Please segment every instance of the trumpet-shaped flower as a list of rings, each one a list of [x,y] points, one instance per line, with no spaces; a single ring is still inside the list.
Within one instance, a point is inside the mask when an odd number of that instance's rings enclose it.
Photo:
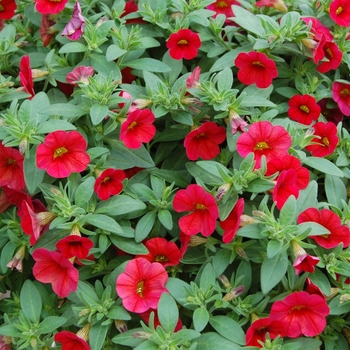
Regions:
[[[350,83],[338,82],[337,81],[333,83],[332,88],[332,92],[334,101],[338,103],[339,108],[344,115],[349,116],[350,116]]]
[[[55,334],[54,339],[57,342],[62,344],[62,350],[91,350],[91,349],[87,342],[76,334],[68,331],[62,331]]]
[[[91,239],[77,235],[70,235],[60,240],[56,244],[56,248],[61,252],[62,256],[68,259],[75,257],[79,259],[86,259],[89,254],[90,249],[93,248],[94,245]]]
[[[330,4],[329,13],[332,20],[340,26],[346,27],[350,27],[350,4],[348,0],[332,0]]]
[[[317,120],[320,115],[321,111],[321,107],[317,103],[315,98],[310,95],[307,94],[303,95],[295,95],[288,101],[289,108],[287,113],[291,119],[305,125],[310,125],[313,121]]]
[[[96,180],[94,186],[94,190],[98,197],[102,200],[106,200],[110,198],[110,196],[119,194],[123,190],[123,185],[122,181],[126,178],[125,174],[123,170],[109,168],[103,171],[100,176]]]
[[[66,4],[67,4],[68,0],[33,0],[36,4],[36,10],[42,14],[56,14],[60,12],[64,9]]]
[[[14,16],[17,6],[15,0],[1,0],[0,3],[0,19],[2,19],[6,20],[10,19]]]
[[[20,71],[19,73],[20,83],[26,93],[30,94],[31,96],[29,99],[33,98],[35,94],[34,87],[32,72],[30,66],[30,59],[28,55],[26,55],[21,58],[20,63]]]
[[[199,35],[189,29],[180,29],[178,32],[171,34],[165,46],[169,49],[169,55],[174,59],[179,60],[182,58],[189,60],[195,58],[201,45],[201,41]]]

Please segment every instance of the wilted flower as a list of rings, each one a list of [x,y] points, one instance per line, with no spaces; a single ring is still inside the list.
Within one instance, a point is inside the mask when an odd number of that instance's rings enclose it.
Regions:
[[[68,39],[72,40],[76,40],[80,39],[83,33],[85,24],[85,20],[83,16],[82,17],[82,13],[80,5],[78,1],[77,0],[74,6],[73,13],[73,14],[70,20],[63,30],[62,32],[62,36],[67,36]]]

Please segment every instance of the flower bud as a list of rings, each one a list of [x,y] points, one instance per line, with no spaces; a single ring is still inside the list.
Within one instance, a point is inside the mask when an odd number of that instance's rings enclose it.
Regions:
[[[132,334],[132,337],[134,338],[147,339],[151,339],[149,338],[153,335],[152,334],[145,332],[139,331],[141,332],[136,332]]]
[[[82,339],[86,341],[88,341],[89,337],[90,330],[91,328],[91,324],[89,323],[86,325],[77,332],[76,335]]]
[[[206,244],[207,242],[207,238],[206,238],[196,235],[190,237],[190,241],[188,245],[191,247],[200,246],[198,245]]]
[[[45,77],[45,76],[49,75],[49,72],[45,70],[35,69],[30,70],[32,71],[32,75],[33,79]]]
[[[222,185],[218,188],[218,189],[215,197],[217,201],[220,201],[225,195],[228,192],[232,185],[231,183],[226,183]]]
[[[228,302],[233,300],[234,299],[235,299],[244,292],[245,288],[243,285],[241,286],[237,286],[239,287],[234,288],[227,293],[222,299]]]
[[[18,250],[13,258],[6,266],[10,268],[11,268],[11,270],[17,269],[20,273],[21,272],[23,271],[23,267],[22,263],[25,255],[26,247],[27,246],[21,246],[19,250]]]
[[[223,285],[225,289],[233,288],[232,287],[232,286],[230,282],[226,276],[224,275],[220,275],[218,278],[219,280]]]
[[[128,331],[128,329],[125,321],[121,320],[115,320],[114,322],[117,329],[120,333],[124,333],[124,332]]]

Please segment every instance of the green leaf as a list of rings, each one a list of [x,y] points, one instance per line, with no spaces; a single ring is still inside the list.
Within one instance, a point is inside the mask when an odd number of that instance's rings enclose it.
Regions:
[[[190,285],[184,281],[180,279],[172,277],[170,277],[167,282],[166,284],[166,288],[179,304],[183,305],[189,302],[188,301],[187,299],[189,295],[187,291],[191,289]]]
[[[325,179],[325,189],[328,202],[340,208],[342,207],[342,200],[346,202],[347,200],[347,192],[346,187],[344,183],[339,177],[326,174]]]
[[[91,198],[94,192],[95,177],[89,177],[83,182],[79,185],[75,193],[75,204],[78,206],[82,206],[83,204],[88,202]]]
[[[287,255],[285,251],[284,251],[271,258],[266,258],[263,262],[261,266],[261,289],[263,294],[266,294],[281,281],[285,274],[287,270],[288,266],[288,260]]]
[[[95,70],[96,71],[105,75],[106,76],[111,76],[113,80],[121,79],[121,73],[119,68],[117,64],[113,61],[108,61],[105,56],[98,54],[92,54],[90,55],[91,61],[91,65]]]
[[[283,350],[290,350],[303,349],[314,350],[318,350],[322,344],[322,341],[317,339],[305,338],[300,338],[296,339],[290,340],[283,342]]]
[[[13,325],[3,325],[1,326],[0,327],[0,335],[2,335],[12,337],[21,337],[22,335],[22,333]]]
[[[140,242],[144,240],[148,235],[151,231],[155,222],[157,212],[156,210],[152,210],[143,216],[138,222],[136,226],[135,233],[135,240],[136,242]]]
[[[212,327],[222,336],[228,340],[241,345],[245,345],[246,343],[245,333],[244,332],[239,324],[231,318],[227,316],[212,316],[209,321]]]
[[[72,124],[64,120],[56,119],[50,119],[50,120],[43,123],[39,125],[36,131],[37,134],[47,134],[57,130],[66,130],[64,131],[72,130],[76,130],[76,127]]]
[[[200,289],[203,289],[201,290],[206,291],[210,286],[214,286],[216,281],[215,278],[215,272],[213,267],[211,263],[206,264],[206,265],[202,271],[200,278]]]
[[[197,342],[197,348],[195,349],[206,350],[238,350],[242,348],[238,345],[226,339],[220,335],[216,333],[212,332],[208,332],[203,334],[196,340]]]
[[[113,61],[126,53],[127,51],[114,44],[110,45],[109,45],[106,52],[106,57],[107,61]]]
[[[226,269],[229,266],[231,258],[231,251],[227,249],[222,249],[217,251],[214,257],[212,262],[215,275],[217,279]]]
[[[164,227],[168,230],[172,230],[173,226],[173,222],[171,212],[170,214],[169,210],[163,209],[158,212],[158,218]]]
[[[267,256],[268,258],[272,258],[277,254],[280,252],[283,247],[283,241],[282,241],[275,239],[270,239],[267,246]]]
[[[283,206],[280,212],[279,221],[282,226],[286,226],[290,224],[296,220],[297,214],[296,216],[297,209],[296,198],[292,195],[291,195]]]
[[[62,46],[59,51],[60,54],[67,53],[71,53],[86,52],[88,49],[88,47],[81,43],[77,42],[71,42]]]
[[[28,319],[34,323],[39,323],[40,319],[40,316],[42,308],[42,301],[41,296],[34,284],[31,280],[26,280],[23,285],[21,291],[20,296],[20,300],[21,308],[23,312],[28,318]]]
[[[67,322],[67,319],[62,317],[54,316],[48,316],[40,323],[39,328],[41,334],[47,334],[52,332],[56,330],[60,327],[65,323]]]
[[[218,73],[217,77],[218,79],[217,83],[218,91],[220,92],[226,90],[228,90],[232,88],[233,80],[233,76],[232,71],[229,67],[225,67],[225,69],[219,73]]]
[[[147,254],[149,253],[147,248],[141,243],[136,243],[134,239],[119,236],[113,235],[109,237],[112,243],[120,249],[130,254],[134,255],[138,255]]]
[[[89,284],[87,282],[79,281],[78,286],[76,293],[76,294],[83,303],[87,306],[93,306],[97,304],[99,304],[99,298],[96,293],[93,287]]]
[[[127,66],[132,68],[146,71],[151,72],[168,72],[171,70],[169,66],[161,61],[150,58],[139,58],[138,60],[132,61],[126,63]]]
[[[45,174],[45,170],[40,170],[36,165],[35,161],[36,153],[36,146],[33,146],[30,151],[28,155],[25,157],[24,162],[24,174],[26,186],[30,194],[34,194],[37,189],[39,184],[42,183]]]
[[[137,346],[145,341],[146,340],[138,338],[131,336],[135,333],[144,331],[143,328],[135,328],[128,331],[122,333],[115,336],[111,339],[113,343],[117,344],[131,347],[133,350]]]
[[[249,238],[253,238],[260,239],[264,237],[261,235],[262,227],[260,224],[249,224],[239,229],[236,234],[238,236]]]
[[[275,186],[273,182],[269,180],[260,178],[250,181],[247,187],[247,191],[251,192],[252,193],[261,193],[267,191],[271,189]]]
[[[146,204],[139,199],[135,199],[127,195],[117,195],[119,196],[114,196],[105,201],[99,203],[96,208],[95,213],[98,214],[108,214],[112,216],[121,216],[137,211],[146,209]]]
[[[314,272],[309,274],[309,276],[308,276],[314,284],[318,286],[325,295],[328,296],[331,294],[331,286],[328,278],[327,277],[321,270],[316,267]]]
[[[91,348],[91,350],[98,350],[102,349],[107,333],[109,326],[103,325],[100,323],[96,323],[94,324],[93,324],[90,330],[89,337],[89,344]]]
[[[124,233],[122,229],[118,223],[112,218],[106,215],[100,214],[93,214],[87,218],[87,223],[88,223],[94,226],[110,232],[113,233],[118,234],[123,236]]]
[[[261,37],[265,35],[265,30],[261,24],[261,20],[252,13],[250,11],[246,10],[242,7],[234,5],[232,7],[233,13],[234,11],[235,16],[231,18],[234,22],[238,24],[241,28],[246,29],[246,30],[255,34],[259,37]]]
[[[114,320],[130,320],[131,318],[130,314],[122,307],[118,305],[113,305],[109,310],[107,314],[107,317]]]
[[[166,333],[172,333],[175,329],[179,316],[179,311],[176,303],[173,297],[167,293],[163,293],[158,303],[158,308],[157,306],[158,313],[158,317],[161,325]]]
[[[317,182],[313,180],[314,181],[310,181],[310,182],[306,189],[302,190],[299,192],[299,196],[296,202],[297,210],[297,215],[298,215],[305,210],[311,207],[316,207],[316,206],[318,202],[317,200],[318,186]]]
[[[106,105],[94,104],[90,110],[90,114],[91,120],[93,125],[98,125],[108,114],[109,110],[107,106]]]
[[[209,321],[209,315],[208,311],[204,308],[201,307],[196,309],[193,314],[193,319],[194,329],[198,332],[200,332],[205,328]]]
[[[322,173],[331,175],[339,177],[343,177],[344,175],[343,173],[335,164],[328,160],[324,158],[314,157],[307,157],[301,162],[305,165],[309,166],[314,169],[321,171]]]
[[[86,112],[85,110],[75,105],[68,103],[57,103],[41,109],[39,111],[40,114],[49,115],[55,116],[56,115],[62,116],[68,118],[77,118],[82,116],[87,113]]]

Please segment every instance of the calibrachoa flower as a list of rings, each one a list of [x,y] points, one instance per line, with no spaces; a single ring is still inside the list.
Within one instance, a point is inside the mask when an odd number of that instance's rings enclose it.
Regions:
[[[151,308],[157,310],[158,302],[163,292],[167,292],[165,285],[168,279],[168,275],[163,265],[157,262],[152,263],[143,258],[135,258],[128,262],[123,273],[118,276],[116,284],[116,289],[117,293],[122,300],[123,306],[129,311],[137,313],[142,313]]]
[[[309,25],[311,21],[311,32],[313,35],[314,40],[319,41],[320,41],[323,36],[326,41],[332,41],[333,37],[329,28],[322,24],[322,22],[318,19],[314,17],[302,17],[302,20],[308,25]]]
[[[200,157],[205,160],[209,160],[215,157],[220,154],[220,149],[219,145],[226,140],[226,131],[224,127],[218,125],[214,122],[209,122],[204,123],[199,127],[193,130],[188,134],[186,136],[184,140],[184,145],[186,149],[186,153],[187,157],[191,160],[196,160]]]
[[[15,0],[1,0],[0,3],[0,19],[4,19],[6,20],[10,19],[14,16],[17,6]]]
[[[317,103],[315,98],[310,95],[306,94],[304,95],[295,95],[288,101],[289,108],[287,112],[291,119],[305,125],[310,125],[313,121],[317,120],[320,115],[321,107]]]
[[[349,116],[350,116],[350,82],[337,82],[337,81],[333,83],[332,88],[332,92],[334,101],[338,103],[339,108],[344,115]]]
[[[38,146],[36,154],[36,163],[39,169],[45,169],[49,175],[56,178],[64,178],[68,176],[73,172],[81,172],[85,170],[90,161],[90,158],[86,151],[87,143],[83,136],[75,130],[66,132],[66,131],[59,130],[51,133],[46,136],[43,143]]]
[[[88,85],[89,83],[89,77],[93,76],[94,72],[94,68],[90,66],[78,66],[71,72],[66,75],[66,80],[69,84],[76,85],[79,83],[83,83],[84,85]]]
[[[96,180],[94,186],[94,190],[98,197],[102,200],[107,200],[110,196],[119,194],[123,189],[123,185],[122,181],[126,178],[124,171],[119,169],[114,169],[110,168],[105,170],[104,170]]]
[[[62,256],[68,259],[75,257],[78,259],[85,259],[89,254],[90,249],[93,248],[94,245],[91,239],[77,235],[73,234],[59,240],[56,244],[56,248],[61,252]]]
[[[83,16],[82,17],[82,13],[80,5],[78,1],[76,1],[76,2],[73,9],[73,14],[70,20],[63,30],[62,32],[62,36],[67,36],[67,38],[74,41],[80,39],[83,33],[85,24],[85,20]]]
[[[67,0],[33,0],[36,4],[36,10],[42,14],[56,14],[62,11],[67,3],[69,1]]]
[[[299,188],[297,185],[297,172],[293,169],[288,170],[283,170],[279,175],[275,186],[273,190],[273,200],[276,204],[276,207],[280,210],[291,195],[298,199],[299,193]]]
[[[306,150],[310,152],[312,156],[319,157],[324,157],[333,153],[337,146],[339,141],[337,134],[337,128],[335,124],[331,122],[318,122],[313,125],[314,132],[312,133],[315,137],[310,141],[313,143],[305,147]]]
[[[32,256],[35,261],[33,268],[33,275],[39,282],[46,283],[51,283],[53,291],[60,297],[63,298],[67,297],[70,293],[76,291],[79,279],[79,272],[68,259],[64,258],[61,253],[54,251],[50,251],[44,248],[38,248],[33,252]]]
[[[182,58],[189,60],[195,58],[201,45],[201,41],[199,35],[189,29],[180,29],[178,32],[171,34],[165,46],[169,49],[169,55],[174,59],[179,60]]]
[[[346,27],[350,26],[350,5],[349,1],[345,0],[333,0],[330,4],[329,12],[330,16],[334,22],[341,26]]]
[[[68,331],[62,331],[55,334],[54,339],[57,342],[62,344],[62,350],[91,350],[90,346],[88,344],[85,339],[78,334],[80,331],[76,334]]]
[[[299,214],[298,219],[298,224],[309,221],[318,223],[323,226],[331,232],[324,235],[310,236],[317,244],[324,248],[329,249],[337,247],[341,243],[343,244],[343,248],[347,248],[350,243],[350,230],[346,225],[342,225],[340,218],[335,213],[328,209],[323,209],[319,210],[315,208],[309,208]]]
[[[312,256],[306,253],[306,252],[296,241],[292,241],[292,246],[295,259],[293,266],[295,269],[296,274],[300,274],[302,272],[307,272],[312,273],[315,271],[315,267],[318,263],[320,260],[319,258]]]
[[[328,121],[332,122],[336,125],[343,120],[344,116],[344,115],[340,110],[338,106],[333,100],[334,99],[325,98],[321,100],[318,103],[321,108],[321,113],[327,120]]]
[[[20,63],[20,71],[19,73],[20,83],[23,88],[25,92],[31,95],[30,99],[34,97],[35,93],[34,90],[34,86],[32,72],[30,66],[30,59],[28,55],[26,55],[21,58]]]
[[[269,58],[263,53],[254,51],[248,53],[244,52],[239,53],[234,63],[238,70],[237,77],[240,82],[246,85],[250,85],[255,83],[258,88],[267,88],[272,84],[272,80],[278,76],[277,68],[275,62]]]
[[[273,303],[270,314],[270,318],[277,320],[284,324],[286,331],[286,337],[295,338],[304,335],[308,337],[314,337],[320,334],[326,328],[326,318],[329,314],[330,310],[327,304],[323,298],[315,294],[310,295],[306,292],[293,292],[282,300],[279,300]]]
[[[324,52],[324,57],[328,60],[326,61],[322,61],[322,63],[317,67],[317,71],[321,73],[325,73],[331,70],[334,70],[338,68],[342,61],[342,52],[339,48],[334,42],[330,41],[326,41],[322,48]]]
[[[144,109],[142,110],[135,110],[127,115],[127,119],[122,124],[120,134],[120,140],[124,142],[125,146],[132,149],[141,147],[142,143],[146,143],[150,142],[153,138],[156,132],[156,128],[153,124],[155,117],[152,111],[148,109]]]
[[[255,6],[260,7],[272,7],[282,12],[287,12],[288,10],[283,0],[260,0],[255,3]]]
[[[255,161],[256,161],[255,168],[260,168],[261,162],[261,158],[264,154],[267,162],[272,159],[278,157],[282,157],[288,154],[288,150],[292,143],[291,137],[285,129],[281,126],[274,126],[270,121],[259,121],[250,125],[248,132],[242,133],[237,140],[237,151],[242,157],[246,157],[249,153],[253,152]]]
[[[174,195],[173,204],[174,210],[178,212],[191,212],[191,213],[180,218],[179,223],[180,230],[185,234],[190,235],[194,235],[201,232],[203,236],[209,236],[214,232],[216,225],[216,221],[219,215],[217,205],[215,199],[211,194],[206,192],[200,185],[192,184],[185,189],[180,190]]]
[[[211,10],[216,12],[216,14],[212,17],[215,18],[220,14],[222,14],[226,16],[226,20],[225,21],[226,23],[230,23],[232,22],[229,18],[234,16],[234,14],[232,10],[232,5],[236,5],[239,6],[241,5],[239,1],[235,0],[216,0],[215,2],[207,6],[207,9]]]
[[[175,243],[166,239],[162,237],[155,237],[157,238],[152,238],[143,243],[150,253],[143,255],[138,255],[135,257],[141,257],[146,259],[151,262],[157,262],[161,263],[164,267],[171,266],[175,266],[179,264],[181,256],[180,250]]]

